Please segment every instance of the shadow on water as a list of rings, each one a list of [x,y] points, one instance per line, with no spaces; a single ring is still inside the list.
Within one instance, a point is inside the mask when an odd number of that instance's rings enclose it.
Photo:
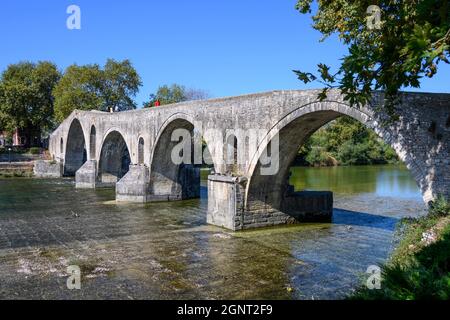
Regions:
[[[389,217],[360,212],[353,211],[340,209],[334,209],[334,213],[332,221],[332,224],[339,225],[356,226],[376,228],[394,231],[396,226],[399,221],[399,218]]]
[[[208,192],[207,190],[207,186],[205,185],[201,185],[200,188],[200,198],[203,199],[207,199]]]

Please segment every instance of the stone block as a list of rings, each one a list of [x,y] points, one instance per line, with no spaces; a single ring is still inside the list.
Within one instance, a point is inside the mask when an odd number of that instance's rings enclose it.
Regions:
[[[241,229],[241,224],[236,222],[236,215],[237,207],[236,194],[238,179],[230,176],[210,175],[208,178],[208,204],[207,223],[232,230],[237,230]]]
[[[97,180],[97,161],[93,160],[92,160],[85,162],[83,166],[76,172],[75,176],[76,188],[81,189],[94,189],[96,188]]]
[[[333,193],[328,191],[321,191],[317,192],[311,191],[304,191],[302,192],[295,192],[287,196],[282,203],[282,212],[293,218],[299,222],[314,222],[331,221],[333,213]]]
[[[59,178],[63,176],[63,164],[60,162],[52,161],[40,160],[39,160],[34,162],[34,176],[40,178]]]
[[[134,202],[143,203],[148,201],[149,189],[149,180],[150,182],[149,169],[144,165],[131,165],[129,170],[127,174],[116,184],[116,201],[123,202]]]

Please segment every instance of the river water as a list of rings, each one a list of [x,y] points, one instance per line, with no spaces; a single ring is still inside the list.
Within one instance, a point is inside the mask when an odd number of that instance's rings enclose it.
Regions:
[[[332,223],[309,224],[235,233],[206,225],[207,194],[206,187],[202,187],[202,199],[168,203],[130,204],[116,204],[112,189],[75,190],[73,179],[54,180],[8,179],[0,180],[0,299],[27,299],[32,298],[57,299],[337,299],[345,297],[360,284],[368,267],[384,262],[394,245],[395,224],[404,216],[416,216],[426,212],[419,191],[406,168],[399,166],[367,166],[360,167],[316,168],[292,168],[291,183],[299,190],[333,190],[335,199],[335,209]],[[68,265],[79,265],[82,274],[81,290],[68,290],[66,285]]]

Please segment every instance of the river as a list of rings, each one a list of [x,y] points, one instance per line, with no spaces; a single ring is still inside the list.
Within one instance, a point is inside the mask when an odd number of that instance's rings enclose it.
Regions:
[[[339,299],[349,294],[360,284],[368,267],[384,262],[394,246],[395,227],[400,217],[421,215],[426,211],[419,190],[404,166],[365,166],[359,167],[316,168],[292,168],[291,182],[297,190],[329,190],[334,191],[335,209],[332,223],[310,224],[233,233],[206,224],[207,192],[203,186],[201,199],[169,203],[115,204],[113,189],[75,190],[73,180],[0,179],[0,298],[5,299],[212,299]],[[68,290],[66,286],[68,265],[79,265],[82,272],[81,290]]]

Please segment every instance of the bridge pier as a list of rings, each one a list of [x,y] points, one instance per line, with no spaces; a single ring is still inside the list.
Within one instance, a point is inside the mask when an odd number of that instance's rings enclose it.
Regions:
[[[148,201],[149,193],[149,169],[144,165],[130,165],[129,170],[123,178],[117,182],[116,187],[116,201],[123,202],[131,202],[144,203]]]
[[[75,176],[76,188],[81,189],[94,189],[96,188],[97,180],[97,161],[95,160],[90,160],[85,162],[81,168],[76,172]]]
[[[200,196],[200,169],[193,165],[182,164],[175,172],[169,175],[153,172],[150,179],[150,183],[149,194],[147,198],[147,202],[154,202],[175,201],[199,198]]]
[[[279,206],[274,206],[266,201],[251,201],[245,204],[245,185],[247,180],[244,178],[216,175],[210,175],[208,178],[208,204],[207,223],[235,231],[239,230],[250,229],[303,222],[327,222],[331,221],[333,210],[333,196],[332,192],[325,191],[317,192],[308,191],[300,192],[294,192],[292,186],[290,192],[287,192],[282,198]]]
[[[235,177],[218,175],[210,175],[208,178],[208,202],[207,223],[213,225],[221,227],[235,231],[243,229],[242,209],[243,205],[242,201],[245,190],[241,184],[239,184],[239,178]]]

